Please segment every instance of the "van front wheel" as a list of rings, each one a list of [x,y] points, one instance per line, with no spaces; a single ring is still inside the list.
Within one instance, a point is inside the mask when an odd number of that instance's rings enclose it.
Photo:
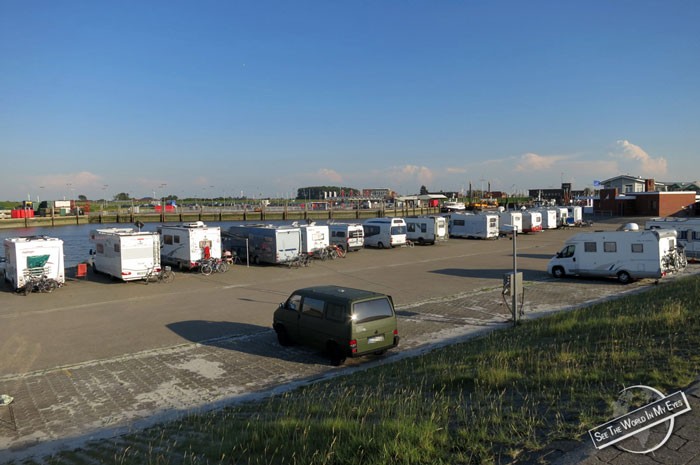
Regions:
[[[632,280],[632,279],[629,273],[625,271],[620,271],[617,276],[618,280],[621,284],[629,284]]]
[[[277,335],[278,341],[280,345],[286,347],[292,345],[292,342],[284,326],[279,325],[275,327],[275,331]]]
[[[556,278],[560,279],[565,277],[565,272],[563,268],[558,266],[556,267],[554,267],[552,271],[552,275]]]

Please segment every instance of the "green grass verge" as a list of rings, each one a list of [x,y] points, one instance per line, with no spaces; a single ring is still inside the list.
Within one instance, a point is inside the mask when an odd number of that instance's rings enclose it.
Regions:
[[[73,452],[58,453],[48,463],[87,463],[96,456],[101,463],[142,464],[494,464],[533,460],[556,440],[580,440],[587,430],[612,418],[612,404],[623,387],[643,383],[669,393],[689,385],[700,373],[700,317],[697,303],[700,296],[700,277],[691,277],[667,283],[641,294],[541,319],[416,357],[309,386],[259,402],[245,404],[204,415],[194,415],[135,434]]]

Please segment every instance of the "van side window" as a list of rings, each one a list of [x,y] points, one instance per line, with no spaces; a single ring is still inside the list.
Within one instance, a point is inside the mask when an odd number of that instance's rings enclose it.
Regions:
[[[614,253],[617,251],[617,247],[616,242],[604,242],[604,252],[610,252]]]
[[[293,311],[298,311],[300,307],[301,300],[301,296],[299,295],[293,295],[291,296],[290,296],[286,303],[285,308],[286,308]]]
[[[421,224],[420,227],[422,233],[426,233],[427,231],[427,225],[425,224]]]
[[[322,317],[325,302],[321,300],[310,298],[303,298],[302,314],[308,316],[320,318]]]
[[[416,225],[413,223],[409,223],[407,226],[407,231],[411,232],[415,232],[416,229]]]
[[[326,319],[330,321],[339,322],[346,322],[346,315],[345,306],[340,305],[331,303],[328,303],[326,307]]]
[[[596,242],[584,242],[584,251],[587,252],[596,252],[597,250],[597,246]]]
[[[105,253],[104,252],[104,244],[100,243],[97,243],[95,249],[96,249],[96,253],[101,254]]]
[[[174,243],[179,244],[180,242],[180,237],[179,235],[175,235],[174,238]]]
[[[562,258],[566,258],[573,257],[575,252],[575,245],[569,245],[562,250],[561,255]]]
[[[464,226],[465,224],[465,220],[454,220],[453,223],[456,226]]]
[[[120,245],[119,243],[115,243],[114,246],[114,252],[119,253],[120,251]]]
[[[632,243],[631,246],[631,252],[634,253],[643,253],[643,243]]]

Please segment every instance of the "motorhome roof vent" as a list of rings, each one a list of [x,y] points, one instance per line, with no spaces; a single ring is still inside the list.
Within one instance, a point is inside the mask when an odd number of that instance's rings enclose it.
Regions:
[[[638,231],[639,229],[639,227],[637,223],[627,223],[619,228],[618,230],[625,231]]]

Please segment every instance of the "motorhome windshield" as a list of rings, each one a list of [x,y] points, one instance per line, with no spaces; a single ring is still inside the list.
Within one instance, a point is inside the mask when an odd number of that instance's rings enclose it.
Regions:
[[[407,229],[406,226],[392,226],[391,229],[391,235],[400,235],[405,234],[407,233]]]
[[[356,323],[360,323],[393,316],[393,310],[390,301],[386,298],[381,298],[377,299],[355,303],[353,306],[353,319]]]

